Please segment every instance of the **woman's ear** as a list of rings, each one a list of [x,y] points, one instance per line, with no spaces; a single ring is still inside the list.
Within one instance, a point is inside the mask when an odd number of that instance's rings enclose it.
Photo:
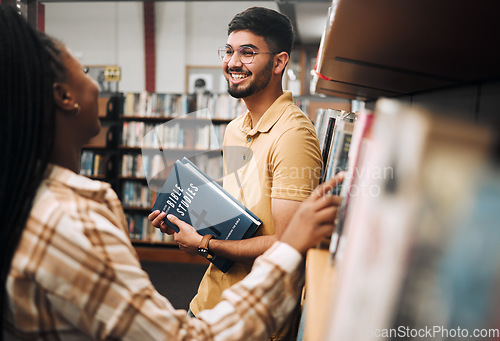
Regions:
[[[75,100],[67,85],[64,83],[55,82],[53,86],[54,98],[55,103],[58,108],[63,111],[69,112],[74,110],[75,106]]]
[[[288,63],[289,59],[289,56],[287,52],[281,52],[276,55],[274,70],[273,70],[275,74],[281,74],[285,68]]]

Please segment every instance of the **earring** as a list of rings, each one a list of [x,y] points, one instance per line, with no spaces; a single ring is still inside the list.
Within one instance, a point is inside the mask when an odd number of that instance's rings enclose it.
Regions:
[[[75,115],[78,115],[80,113],[81,109],[81,108],[78,103],[74,103],[74,107]]]

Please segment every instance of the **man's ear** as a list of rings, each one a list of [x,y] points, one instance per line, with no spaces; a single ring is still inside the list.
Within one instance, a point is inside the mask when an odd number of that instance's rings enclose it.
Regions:
[[[55,103],[58,108],[64,111],[70,111],[74,110],[75,101],[67,85],[63,83],[56,82],[53,86],[54,98]]]
[[[286,52],[281,52],[277,54],[275,60],[275,64],[273,72],[276,74],[281,74],[285,68],[288,63],[289,59],[289,54]]]

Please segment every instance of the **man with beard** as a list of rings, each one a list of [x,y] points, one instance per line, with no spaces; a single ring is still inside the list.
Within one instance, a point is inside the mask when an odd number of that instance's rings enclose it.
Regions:
[[[318,140],[311,122],[294,103],[290,92],[284,92],[282,88],[282,78],[292,50],[294,35],[290,20],[278,12],[266,8],[252,7],[236,15],[228,25],[228,38],[225,46],[219,49],[223,71],[228,83],[228,92],[234,97],[243,99],[249,112],[232,121],[227,127],[224,140],[224,188],[261,219],[263,223],[253,238],[236,241],[209,239],[208,249],[211,254],[234,260],[234,264],[227,273],[223,273],[211,264],[203,277],[196,295],[190,305],[190,311],[196,316],[201,310],[213,308],[220,300],[222,291],[244,278],[250,271],[255,258],[264,253],[284,232],[293,214],[318,184],[321,168],[321,155]],[[190,254],[196,254],[202,238],[193,228],[189,233],[175,233],[175,239],[181,249]],[[275,333],[273,339],[292,339],[297,330],[298,314],[294,315],[296,321],[289,321],[287,329]],[[168,233],[174,232],[162,222],[166,215],[157,211],[150,215],[153,225]]]

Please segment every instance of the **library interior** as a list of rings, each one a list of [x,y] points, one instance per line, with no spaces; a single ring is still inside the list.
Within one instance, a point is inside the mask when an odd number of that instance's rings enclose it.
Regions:
[[[322,161],[320,183],[343,171],[346,179],[334,191],[341,198],[333,233],[305,255],[305,281],[300,302],[301,316],[297,340],[313,341],[410,340],[500,340],[500,163],[500,52],[495,46],[499,36],[500,2],[493,0],[478,1],[448,0],[422,1],[406,0],[138,1],[0,0],[0,4],[13,3],[34,27],[62,41],[99,85],[99,115],[102,130],[81,150],[80,175],[109,183],[122,202],[132,243],[155,288],[178,309],[187,309],[210,262],[204,257],[182,252],[172,236],[153,226],[148,217],[176,160],[187,158],[221,191],[225,177],[223,157],[225,132],[229,123],[247,112],[245,101],[231,96],[216,50],[226,43],[227,25],[235,14],[253,6],[267,7],[289,16],[295,33],[294,47],[283,77],[283,88],[312,123],[318,139]]]

